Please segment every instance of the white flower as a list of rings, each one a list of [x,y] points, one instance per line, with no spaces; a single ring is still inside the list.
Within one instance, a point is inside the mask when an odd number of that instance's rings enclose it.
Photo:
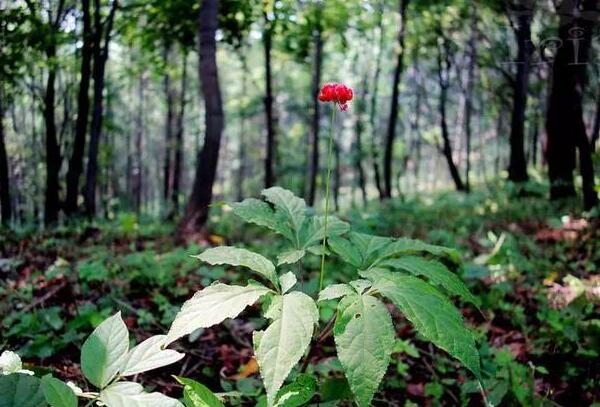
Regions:
[[[3,352],[0,356],[0,371],[3,375],[7,375],[15,373],[21,373],[31,375],[35,374],[31,371],[22,369],[22,362],[19,356],[15,353],[7,350]]]

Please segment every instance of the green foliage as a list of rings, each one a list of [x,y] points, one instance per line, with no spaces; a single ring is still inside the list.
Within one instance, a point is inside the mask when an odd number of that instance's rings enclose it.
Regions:
[[[42,388],[45,398],[45,399],[51,407],[77,407],[78,403],[77,398],[73,390],[60,380],[54,378],[50,375],[46,375],[41,379]]]
[[[46,403],[42,386],[40,379],[21,373],[15,373],[7,375],[0,375],[0,407],[46,407]]]
[[[218,397],[202,384],[192,379],[180,377],[175,377],[180,384],[184,385],[183,396],[183,400],[186,407],[223,407],[224,405]]]

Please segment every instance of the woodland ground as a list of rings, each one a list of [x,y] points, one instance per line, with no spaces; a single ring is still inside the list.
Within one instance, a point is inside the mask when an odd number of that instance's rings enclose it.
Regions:
[[[596,271],[600,261],[600,232],[591,218],[570,215],[576,208],[571,203],[549,204],[543,186],[533,185],[523,195],[495,188],[467,195],[448,193],[390,202],[384,206],[372,201],[367,207],[348,210],[339,215],[351,221],[359,231],[413,237],[459,249],[465,261],[463,277],[481,303],[480,311],[469,305],[461,310],[478,335],[489,400],[495,405],[543,405],[586,406],[600,402],[600,312]],[[215,279],[232,282],[246,277],[227,268],[203,266],[188,255],[200,252],[205,244],[255,245],[263,242],[275,255],[279,240],[248,225],[240,230],[240,222],[224,207],[215,208],[211,217],[209,242],[181,247],[174,245],[171,225],[126,214],[117,215],[115,220],[92,224],[76,224],[44,233],[22,230],[4,234],[0,240],[0,347],[17,350],[26,362],[49,369],[62,379],[80,379],[79,349],[92,328],[118,309],[138,341],[151,335],[165,332],[183,300]],[[240,391],[240,404],[247,405],[244,396],[255,396],[263,391],[252,358],[251,331],[266,324],[253,308],[235,320],[202,331],[178,343],[189,355],[179,363],[138,379],[147,386],[159,388],[166,393],[178,393],[170,374],[194,378],[216,391]],[[390,367],[373,405],[481,405],[480,392],[470,376],[454,360],[414,335],[409,325],[396,315],[398,341]],[[317,373],[322,377],[320,392],[327,405],[346,405],[347,390],[339,364],[333,357],[333,338],[326,339],[314,355]],[[305,290],[314,294],[317,289],[318,259],[299,270]],[[353,271],[341,264],[329,263],[328,278],[347,281]],[[328,320],[334,308],[323,308],[321,318]]]

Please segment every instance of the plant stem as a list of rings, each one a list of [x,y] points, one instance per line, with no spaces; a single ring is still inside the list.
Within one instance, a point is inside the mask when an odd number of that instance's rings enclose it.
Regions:
[[[336,108],[335,104],[333,105],[329,133],[328,151],[327,170],[326,182],[325,199],[325,213],[323,233],[322,250],[319,284],[319,292],[322,291],[325,271],[326,238],[327,234],[329,206],[330,182],[332,168],[333,154],[334,128],[335,122]],[[313,147],[318,149],[318,146]]]

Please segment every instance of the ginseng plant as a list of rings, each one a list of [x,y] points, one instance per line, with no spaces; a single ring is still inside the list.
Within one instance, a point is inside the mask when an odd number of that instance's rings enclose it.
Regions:
[[[216,282],[198,292],[182,306],[167,334],[165,346],[201,328],[207,328],[236,317],[247,307],[259,302],[263,305],[264,317],[271,321],[267,328],[253,332],[253,348],[267,396],[267,406],[298,406],[311,401],[314,393],[314,382],[299,379],[283,387],[285,381],[304,356],[305,360],[298,372],[303,372],[310,360],[309,347],[333,332],[337,354],[356,402],[360,407],[369,406],[388,367],[396,336],[394,326],[386,302],[391,302],[423,337],[455,358],[480,379],[479,355],[473,335],[465,326],[461,314],[451,301],[451,296],[476,305],[477,301],[454,272],[460,268],[460,256],[455,250],[410,239],[375,236],[352,231],[350,225],[329,214],[329,196],[336,109],[345,112],[352,97],[352,90],[343,84],[326,84],[321,89],[319,101],[332,104],[332,117],[329,138],[324,215],[316,215],[306,205],[304,200],[278,186],[262,191],[264,200],[250,198],[231,205],[233,212],[245,221],[267,228],[285,242],[288,247],[277,256],[277,265],[263,255],[240,248],[223,246],[208,249],[195,257],[208,264],[244,267],[255,273],[259,281],[251,280],[244,286]],[[311,254],[321,257],[318,298],[312,298],[297,287],[297,277],[289,268]],[[327,260],[335,256],[355,269],[355,277],[352,281],[324,286]],[[319,302],[337,300],[337,313],[316,335],[316,328],[319,324]]]

